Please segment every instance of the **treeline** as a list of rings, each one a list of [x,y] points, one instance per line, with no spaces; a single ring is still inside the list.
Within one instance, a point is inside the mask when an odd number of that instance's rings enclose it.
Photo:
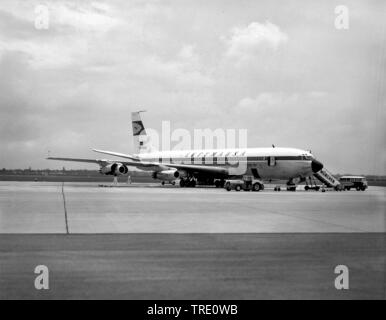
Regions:
[[[26,169],[8,169],[4,168],[0,170],[0,176],[81,176],[92,177],[101,175],[98,170],[85,170],[87,169],[69,170],[64,168],[60,170],[58,169],[30,169],[32,168]],[[139,176],[146,176],[150,174],[147,172],[132,171],[132,175]]]
[[[0,172],[1,175],[27,175],[25,176],[34,175],[39,175],[43,176],[52,175],[61,175],[82,176],[99,175],[99,172],[96,170],[68,170],[64,169],[60,170],[44,169],[7,169],[3,168]]]

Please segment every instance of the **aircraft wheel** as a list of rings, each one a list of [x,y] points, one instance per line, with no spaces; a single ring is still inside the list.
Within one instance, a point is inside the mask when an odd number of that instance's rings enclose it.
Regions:
[[[165,181],[163,181],[162,180],[161,185],[165,185]]]
[[[185,187],[186,183],[185,185],[185,180],[183,179],[181,179],[179,183],[180,187]]]
[[[177,182],[173,181],[170,183],[174,186],[176,183]]]
[[[192,188],[196,187],[196,181],[193,179],[190,183],[190,185]]]
[[[304,191],[308,191],[309,190],[309,186],[307,184],[304,189],[306,190]]]

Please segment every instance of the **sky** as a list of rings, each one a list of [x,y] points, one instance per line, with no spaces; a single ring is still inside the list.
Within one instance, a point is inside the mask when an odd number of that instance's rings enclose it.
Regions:
[[[133,151],[130,120],[131,111],[146,109],[143,119],[146,127],[161,130],[161,121],[170,121],[172,130],[182,128],[191,132],[195,129],[247,129],[249,147],[291,147],[309,150],[333,173],[386,174],[385,129],[386,112],[385,81],[385,23],[386,1],[319,1],[297,0],[289,2],[267,0],[259,1],[202,0],[130,1],[119,0],[103,1],[25,1],[1,0],[0,9],[0,168],[60,168],[65,164],[45,160],[49,149],[51,155],[98,159],[91,147],[129,153]],[[95,168],[82,164],[65,163],[66,168]],[[347,15],[336,9],[340,4],[345,6]]]

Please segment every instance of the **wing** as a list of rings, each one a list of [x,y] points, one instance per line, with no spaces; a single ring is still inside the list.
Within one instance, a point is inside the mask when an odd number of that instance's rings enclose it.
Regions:
[[[214,175],[218,176],[219,175],[224,176],[230,174],[227,168],[222,167],[187,164],[164,163],[154,162],[141,161],[139,158],[132,155],[128,155],[120,153],[100,150],[93,149],[93,151],[132,160],[133,161],[126,161],[121,163],[128,165],[136,167],[136,168],[148,171],[161,171],[173,168],[187,171],[191,173],[201,173]]]
[[[110,151],[101,150],[95,149],[91,149],[95,152],[105,154],[111,155],[115,156],[132,160],[137,161],[141,160],[137,157],[133,155],[124,154]]]
[[[170,164],[154,162],[138,161],[124,161],[93,159],[66,158],[59,157],[49,157],[46,159],[50,160],[67,161],[87,163],[93,163],[97,164],[101,166],[106,166],[115,162],[119,162],[127,166],[132,166],[144,171],[155,171],[157,172],[174,168],[178,170],[185,170],[190,173],[195,174],[205,174],[217,176],[225,176],[229,174],[229,172],[227,168],[211,166],[194,165],[186,164],[180,164],[170,163]]]
[[[107,165],[112,162],[108,160],[89,159],[70,158],[54,157],[48,157],[47,160],[51,160],[66,161],[78,162],[87,163],[94,163],[103,166]]]
[[[89,163],[93,163],[97,164],[101,166],[104,166],[118,162],[128,166],[133,166],[141,169],[155,171],[161,171],[167,169],[168,169],[168,167],[149,162],[127,161],[114,160],[98,159],[86,159],[74,158],[54,157],[48,157],[47,160],[68,161],[74,162]]]

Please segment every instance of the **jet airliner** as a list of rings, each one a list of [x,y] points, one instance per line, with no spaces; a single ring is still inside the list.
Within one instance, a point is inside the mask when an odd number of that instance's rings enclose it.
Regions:
[[[150,172],[153,178],[163,183],[168,182],[174,183],[178,179],[180,187],[195,187],[197,183],[223,187],[226,179],[239,178],[252,175],[254,181],[253,190],[258,191],[264,189],[264,181],[281,180],[286,180],[288,186],[296,185],[294,181],[303,181],[307,178],[321,171],[324,166],[308,151],[299,149],[274,147],[268,148],[242,148],[202,150],[154,151],[151,146],[151,142],[142,121],[140,112],[132,112],[132,125],[135,150],[135,154],[128,154],[110,151],[92,149],[96,152],[121,158],[123,160],[87,159],[52,157],[46,158],[50,160],[70,161],[99,164],[101,174],[110,175],[115,177],[129,175],[131,166],[141,170]]]

